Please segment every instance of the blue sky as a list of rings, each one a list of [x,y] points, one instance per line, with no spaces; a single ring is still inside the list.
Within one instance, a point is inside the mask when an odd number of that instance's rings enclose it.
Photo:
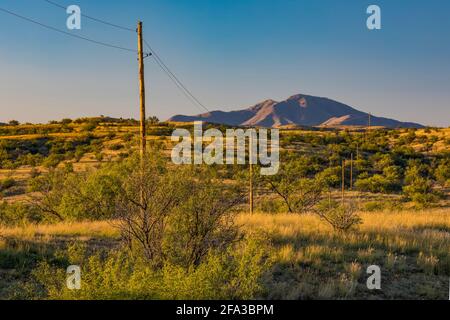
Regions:
[[[236,110],[269,98],[281,100],[298,93],[329,97],[375,115],[441,126],[450,126],[450,0],[345,1],[333,0],[132,0],[124,1],[88,0],[53,0],[63,5],[78,4],[83,13],[134,28],[138,19],[144,21],[144,35],[171,69],[208,109]],[[101,47],[44,29],[0,12],[0,122],[15,119],[22,121],[40,122],[67,117],[106,115],[118,117],[138,117],[137,57],[132,53]],[[196,114],[204,111],[184,97],[150,57],[146,62],[147,113],[165,119],[175,114]],[[41,0],[0,0],[1,7],[64,30],[67,16],[64,11]],[[108,27],[83,18],[81,30],[69,31],[77,34],[131,48],[136,48],[136,34]],[[382,30],[370,31],[366,28],[366,8],[371,4],[380,5],[382,12]]]

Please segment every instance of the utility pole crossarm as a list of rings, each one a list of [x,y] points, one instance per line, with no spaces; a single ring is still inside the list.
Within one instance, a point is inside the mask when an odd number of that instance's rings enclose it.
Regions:
[[[144,68],[144,58],[143,47],[142,26],[142,22],[139,20],[137,29],[138,37],[138,49],[139,71],[139,81],[140,103],[140,153],[142,160],[144,156],[146,148],[146,126],[145,122],[146,118],[145,103],[145,91]]]

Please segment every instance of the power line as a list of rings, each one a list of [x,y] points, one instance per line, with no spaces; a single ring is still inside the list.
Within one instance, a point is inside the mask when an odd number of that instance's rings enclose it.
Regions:
[[[154,57],[155,61],[177,87],[190,102],[197,106],[199,106],[208,112],[210,112],[208,108],[197,98],[191,92],[168,67],[144,38],[144,42]],[[103,46],[122,50],[137,53],[137,50],[123,47],[92,39],[64,31],[18,14],[14,12],[1,8],[0,8],[1,11],[21,19],[59,33],[75,38]],[[81,14],[82,16],[97,22],[131,32],[136,32],[136,30],[115,24],[85,14]],[[66,10],[65,7],[55,2],[48,0],[42,0],[52,5]]]
[[[197,105],[201,107],[208,112],[210,112],[208,108],[195,97],[178,78],[167,66],[162,60],[152,47],[150,46],[148,42],[144,39],[144,43],[148,48],[157,63],[160,67],[168,76],[175,84],[180,90],[192,103]]]
[[[109,22],[101,19],[97,18],[81,13],[81,16],[106,25],[120,29],[127,31],[134,32],[136,32],[136,30],[131,28],[126,27]],[[65,10],[68,8],[58,3],[48,0],[42,0],[52,5]]]
[[[208,108],[203,104],[194,96],[178,78],[167,66],[155,51],[144,38],[145,44],[153,55],[157,64],[166,74],[183,94],[195,105],[199,106],[208,112],[209,112]],[[97,22],[120,29],[127,31],[136,32],[136,30],[109,22],[102,19],[97,18],[81,13],[82,16]],[[60,4],[50,0],[42,0],[48,3],[59,8],[66,10],[66,7]]]
[[[95,40],[82,36],[70,33],[37,21],[18,14],[14,12],[7,10],[3,8],[0,8],[0,11],[11,15],[21,19],[40,26],[47,29],[63,34],[67,35],[71,37],[90,42],[96,44],[111,48],[119,49],[125,51],[137,53],[137,50],[132,49],[119,46],[100,41]]]
[[[170,75],[160,62],[159,60],[155,58],[155,61],[158,65],[166,74],[169,78],[186,98],[194,105],[197,106],[196,102],[189,96],[177,82],[174,78],[170,76]]]

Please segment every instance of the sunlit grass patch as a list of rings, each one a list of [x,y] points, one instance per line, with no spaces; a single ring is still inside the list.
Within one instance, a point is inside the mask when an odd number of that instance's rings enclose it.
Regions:
[[[442,299],[448,295],[448,278],[450,274],[450,235],[448,231],[450,227],[450,212],[443,210],[432,210],[425,212],[386,212],[360,213],[363,221],[358,230],[346,234],[335,232],[319,218],[313,215],[245,213],[238,215],[237,222],[241,229],[257,233],[266,238],[273,246],[274,262],[271,273],[265,281],[266,289],[263,298],[288,299],[335,299],[376,298],[395,299],[399,298],[418,299]],[[8,281],[14,281],[29,272],[29,268],[45,257],[51,257],[54,252],[72,242],[83,243],[92,248],[101,245],[103,249],[110,250],[111,241],[118,243],[119,233],[112,221],[87,222],[67,222],[48,225],[32,225],[12,228],[0,227],[0,257],[3,262],[0,268]],[[382,273],[382,291],[369,291],[366,287],[366,268],[373,264],[380,266]]]
[[[110,238],[114,239],[119,237],[119,231],[116,229],[111,221],[88,221],[84,222],[74,222],[72,223],[68,222],[45,225],[28,225],[24,227],[14,227],[12,228],[0,227],[0,233],[3,237],[20,239],[24,240],[34,239],[38,238],[43,240],[47,239],[49,242],[53,237],[57,237],[90,238]]]
[[[360,297],[377,298],[426,298],[435,299],[447,295],[446,288],[450,271],[450,210],[429,210],[428,211],[392,212],[386,211],[360,214],[363,220],[359,230],[345,234],[336,233],[327,225],[314,215],[279,214],[275,215],[242,213],[237,219],[244,229],[263,230],[270,236],[278,253],[278,265],[276,273],[280,275],[273,283],[273,297],[293,299],[304,298],[343,299]],[[372,292],[366,289],[366,268],[373,264],[380,266],[382,271],[384,288],[379,292]],[[418,283],[410,284],[416,278]],[[438,290],[438,294],[431,290]]]

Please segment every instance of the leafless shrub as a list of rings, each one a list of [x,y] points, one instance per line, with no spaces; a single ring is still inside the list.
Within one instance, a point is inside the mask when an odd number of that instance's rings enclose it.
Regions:
[[[270,180],[267,180],[272,191],[282,198],[290,213],[304,213],[312,210],[314,206],[320,202],[324,188],[322,183],[316,179],[302,178],[293,182],[282,180],[278,182]]]
[[[156,265],[160,264],[164,256],[162,244],[167,218],[176,206],[185,198],[186,186],[186,179],[182,176],[176,176],[170,173],[161,163],[160,159],[152,157],[146,157],[142,171],[140,168],[140,164],[138,160],[134,160],[134,165],[130,166],[138,169],[131,172],[125,180],[117,202],[117,211],[118,225],[121,231],[123,237],[130,245],[137,243],[143,251],[144,255]]]
[[[210,250],[218,250],[223,251],[232,243],[238,239],[238,229],[234,223],[234,219],[238,206],[245,201],[245,191],[234,185],[226,185],[210,178],[206,170],[201,170],[196,179],[190,183],[190,196],[184,200],[170,218],[169,228],[165,242],[165,251],[172,262],[186,267],[199,265]]]
[[[354,202],[344,202],[340,203],[335,201],[330,200],[322,201],[314,211],[317,215],[328,223],[332,226],[334,230],[341,232],[346,232],[355,228],[361,223],[361,219],[357,213],[357,207]]]
[[[234,216],[236,207],[245,200],[245,196],[233,185],[226,185],[215,180],[209,169],[177,166],[169,167],[156,159],[148,158],[145,162],[145,169],[133,171],[125,181],[123,188],[118,200],[117,211],[118,225],[125,240],[131,245],[137,245],[142,249],[145,256],[156,267],[161,267],[165,261],[188,268],[200,264],[210,250],[224,250],[238,238],[238,231],[234,224]]]
[[[320,179],[308,176],[308,166],[302,161],[289,161],[283,165],[277,175],[263,177],[262,179],[270,190],[281,198],[290,213],[305,213],[310,211],[321,201],[324,188],[324,182]]]

